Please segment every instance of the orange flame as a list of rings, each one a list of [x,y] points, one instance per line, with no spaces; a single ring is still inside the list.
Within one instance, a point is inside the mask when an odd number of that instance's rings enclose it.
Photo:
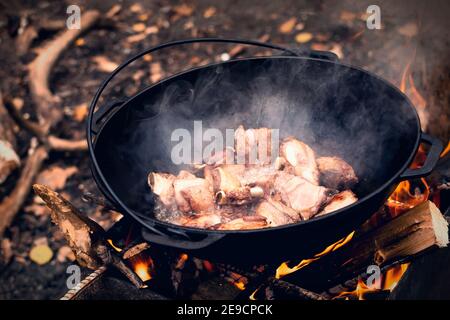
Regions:
[[[450,141],[449,141],[446,147],[442,153],[441,153],[440,157],[442,158],[446,156],[450,151]]]
[[[324,250],[310,259],[305,259],[301,261],[297,265],[293,267],[289,267],[285,261],[277,268],[275,276],[277,280],[286,275],[297,271],[308,265],[312,262],[317,260],[321,257],[329,253],[338,249],[350,241],[354,235],[354,231],[346,237],[340,240],[329,246]]]
[[[118,247],[113,243],[112,239],[107,239],[107,241],[115,251],[120,252],[122,251],[122,249]]]
[[[404,212],[426,201],[429,197],[430,193],[430,189],[428,184],[424,178],[420,178],[420,185],[415,186],[414,190],[412,190],[413,185],[410,181],[406,180],[399,183],[397,187],[391,195],[386,203],[390,211],[392,217],[395,217]],[[426,158],[426,154],[424,149],[422,145],[421,145],[418,150],[417,154],[410,167],[411,168],[417,168],[421,166]]]
[[[365,294],[368,292],[375,292],[381,290],[387,290],[392,291],[396,286],[403,275],[406,271],[410,263],[405,264],[397,265],[387,270],[385,274],[381,277],[380,281],[376,282],[372,285],[367,285],[362,279],[358,279],[358,282],[355,290],[351,291],[342,292],[334,298],[344,298],[348,300],[351,297],[355,297],[359,300],[365,300]]]
[[[131,263],[132,263],[133,269],[140,279],[145,282],[150,280],[152,279],[151,270],[154,266],[153,261],[150,257],[146,257],[142,254],[141,253],[138,257],[134,257],[130,259]]]

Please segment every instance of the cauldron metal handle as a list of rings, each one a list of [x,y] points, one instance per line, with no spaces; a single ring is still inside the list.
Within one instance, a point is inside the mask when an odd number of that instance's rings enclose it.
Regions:
[[[112,79],[126,67],[131,63],[145,55],[165,48],[187,44],[208,42],[219,43],[226,43],[241,44],[253,46],[257,46],[272,49],[279,50],[294,56],[300,56],[332,61],[334,62],[338,60],[338,58],[334,53],[325,51],[289,49],[284,47],[269,43],[250,40],[213,38],[200,38],[196,39],[188,39],[169,42],[144,50],[130,58],[114,70],[102,83],[94,96],[89,109],[87,125],[87,138],[92,140],[92,134],[96,134],[99,129],[98,123],[120,104],[114,101],[103,106],[97,111],[95,117],[94,114],[95,108],[102,93]]]
[[[443,143],[438,139],[429,135],[422,133],[421,136],[421,142],[426,143],[431,145],[430,149],[427,155],[427,157],[422,167],[413,169],[411,168],[408,169],[400,175],[400,180],[405,180],[423,177],[429,175],[432,171],[436,165],[439,160],[441,153],[443,149]]]
[[[91,162],[92,167],[104,190],[110,194],[113,200],[118,207],[126,211],[147,228],[147,236],[152,238],[155,243],[165,243],[177,247],[187,249],[198,249],[209,245],[226,235],[224,234],[212,234],[201,241],[179,240],[172,239],[171,235],[157,229],[153,224],[132,211],[115,193],[107,182],[100,168],[95,155],[93,142],[93,138],[100,128],[102,120],[113,110],[121,104],[117,102],[109,103],[98,115],[94,117],[94,112],[100,97],[104,90],[115,76],[131,63],[145,55],[165,48],[186,44],[210,42],[217,43],[230,43],[257,46],[275,50],[279,50],[294,56],[302,55],[318,59],[322,59],[336,61],[335,57],[330,53],[315,51],[301,52],[282,47],[274,44],[250,40],[211,38],[201,38],[197,39],[190,39],[168,42],[145,50],[135,55],[123,63],[112,72],[101,84],[94,96],[89,108],[87,123],[86,134]]]

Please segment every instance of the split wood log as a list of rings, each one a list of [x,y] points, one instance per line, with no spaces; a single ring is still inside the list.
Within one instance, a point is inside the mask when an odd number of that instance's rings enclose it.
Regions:
[[[133,270],[131,270],[117,254],[111,248],[107,242],[104,229],[94,221],[85,216],[65,198],[43,185],[34,184],[33,188],[35,192],[46,204],[52,211],[51,216],[52,220],[60,229],[63,233],[69,245],[73,251],[79,264],[91,269],[97,269],[104,264],[113,266],[121,272],[138,288],[144,288],[146,286]]]
[[[318,292],[322,292],[332,287],[339,285],[364,273],[369,265],[378,265],[382,267],[400,260],[405,262],[433,247],[445,247],[449,244],[448,223],[433,202],[427,201],[408,211],[377,228],[369,230],[357,231],[351,241],[344,246],[314,261],[293,273],[286,275],[283,279],[293,283],[299,283],[305,288]]]
[[[13,128],[13,122],[9,115],[9,114],[3,103],[3,98],[0,92],[0,185],[5,181],[12,171],[20,166],[20,159],[15,150],[16,142],[15,136]]]

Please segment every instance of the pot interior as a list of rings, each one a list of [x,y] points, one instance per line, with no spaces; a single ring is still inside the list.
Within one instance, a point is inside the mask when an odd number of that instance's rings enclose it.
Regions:
[[[246,128],[266,127],[279,129],[280,138],[292,135],[309,144],[319,156],[332,155],[340,156],[352,165],[360,180],[354,191],[361,198],[368,195],[383,185],[403,167],[415,149],[419,133],[418,118],[412,106],[398,90],[384,81],[361,70],[326,61],[292,57],[248,58],[191,70],[168,79],[141,92],[130,100],[108,120],[96,139],[95,152],[100,167],[109,184],[121,200],[131,209],[147,216],[152,216],[154,199],[147,184],[147,174],[152,171],[177,173],[182,167],[174,164],[171,158],[171,150],[179,141],[170,141],[174,130],[182,128],[194,134],[194,121],[202,121],[203,134],[207,128],[234,129],[242,124]]]

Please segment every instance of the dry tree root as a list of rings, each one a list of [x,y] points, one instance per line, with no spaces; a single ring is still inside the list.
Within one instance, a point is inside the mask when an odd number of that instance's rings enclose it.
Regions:
[[[51,216],[52,220],[60,229],[63,233],[69,245],[74,253],[79,264],[91,269],[97,269],[103,265],[112,265],[125,275],[137,288],[142,288],[146,287],[142,280],[137,276],[135,272],[128,267],[117,253],[112,250],[106,240],[104,229],[94,221],[85,216],[65,198],[43,185],[38,184],[34,184],[33,188],[35,192],[46,204],[52,211]]]
[[[36,146],[31,143],[31,147],[20,176],[13,191],[0,204],[0,237],[2,237],[5,229],[9,226],[17,212],[19,211],[25,201],[35,177],[40,170],[44,161],[47,157],[48,153],[53,150],[66,151],[87,150],[87,145],[85,141],[72,141],[58,138],[49,134],[50,128],[56,125],[62,119],[62,110],[59,105],[60,101],[59,97],[53,94],[49,88],[49,76],[53,67],[63,51],[81,34],[85,32],[93,26],[100,19],[100,12],[93,10],[88,10],[81,17],[81,29],[66,30],[61,33],[40,50],[38,56],[28,65],[28,74],[30,93],[35,106],[39,123],[34,123],[23,118],[19,111],[12,106],[8,107],[9,114],[17,121],[18,125],[31,132],[38,139],[41,144],[40,146]]]
[[[19,210],[29,194],[31,184],[32,184],[42,165],[48,154],[46,149],[44,146],[34,147],[32,146],[29,151],[29,154],[26,160],[19,179],[18,180],[15,187],[9,195],[3,199],[3,200],[0,204],[0,238],[2,237],[5,230],[11,223],[14,217]]]

